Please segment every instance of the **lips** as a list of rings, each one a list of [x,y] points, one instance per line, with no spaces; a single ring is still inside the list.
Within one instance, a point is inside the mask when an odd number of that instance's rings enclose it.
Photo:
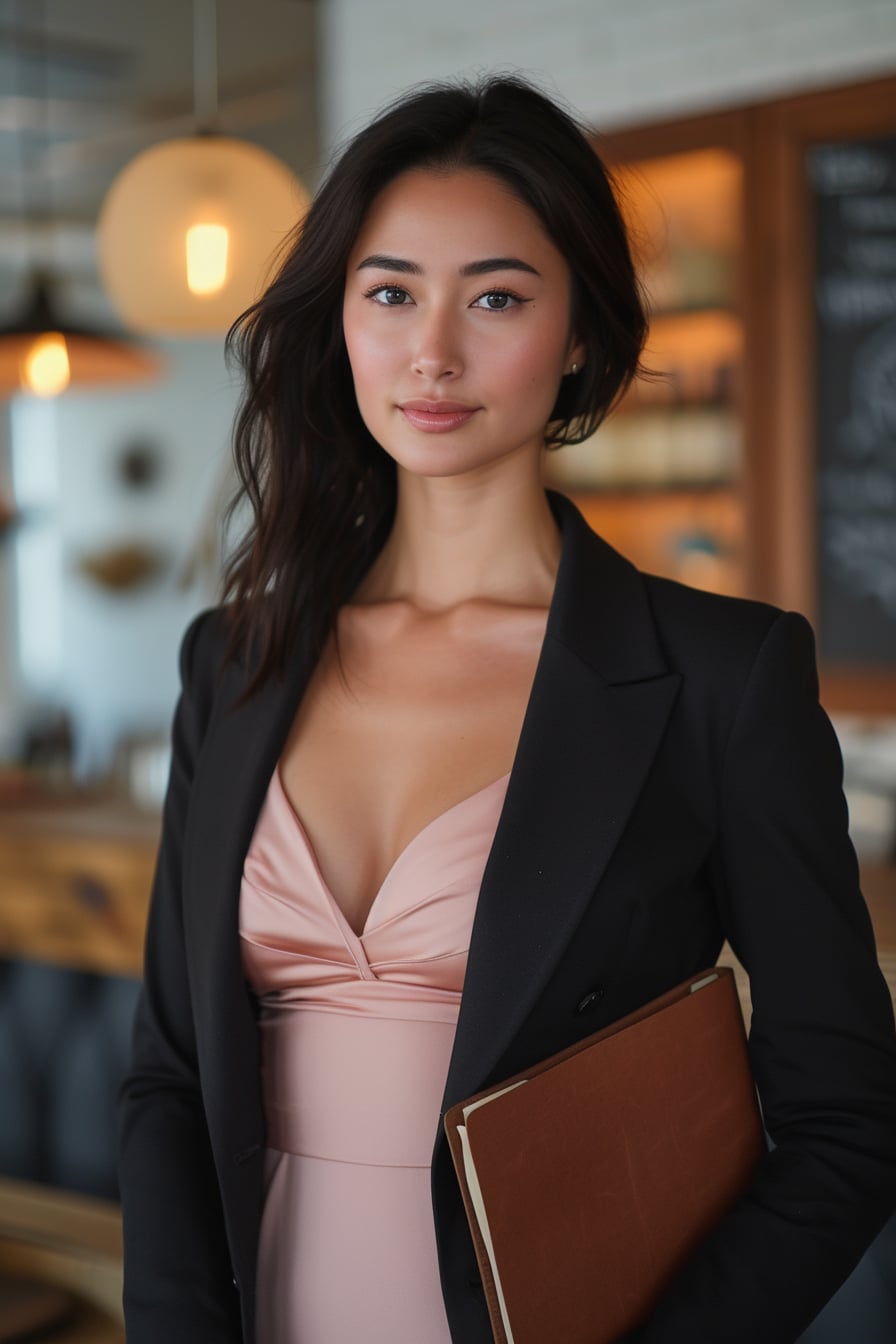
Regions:
[[[406,419],[417,428],[429,432],[445,432],[458,428],[469,420],[479,408],[452,401],[416,399],[403,403],[400,408]]]

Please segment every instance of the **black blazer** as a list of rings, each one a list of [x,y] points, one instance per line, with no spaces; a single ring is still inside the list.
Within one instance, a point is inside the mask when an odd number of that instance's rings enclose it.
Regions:
[[[569,499],[547,493],[562,532],[562,554],[545,636],[503,807],[479,893],[443,1108],[596,1030],[715,961],[725,936],[750,974],[753,1005],[751,1056],[767,1129],[774,1143],[747,1192],[692,1257],[637,1338],[645,1344],[792,1342],[838,1288],[896,1206],[896,1032],[847,828],[840,750],[819,698],[812,629],[803,616],[763,603],[708,594],[641,572],[591,531]],[[170,781],[147,937],[145,982],[137,1017],[132,1065],[122,1090],[121,1182],[125,1235],[125,1302],[130,1344],[205,1344],[254,1339],[254,1282],[265,1142],[255,1005],[241,974],[237,913],[242,865],[266,789],[312,666],[299,641],[286,678],[234,711],[243,678],[237,664],[222,665],[223,620],[219,607],[197,617],[183,639]],[[488,1344],[491,1334],[468,1229],[439,1116],[433,1116],[432,1196],[443,1292],[452,1338],[458,1344]]]

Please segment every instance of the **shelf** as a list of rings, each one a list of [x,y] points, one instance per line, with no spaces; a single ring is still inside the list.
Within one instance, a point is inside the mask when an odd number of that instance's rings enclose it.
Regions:
[[[612,416],[647,415],[660,411],[666,418],[696,412],[732,414],[736,399],[738,371],[737,366],[722,366],[701,372],[699,379],[696,374],[685,382],[675,373],[663,374],[657,379],[640,378],[631,385],[624,397],[613,410]]]
[[[605,485],[577,486],[567,486],[566,491],[578,499],[587,500],[596,499],[609,502],[615,499],[651,499],[659,497],[688,495],[709,496],[715,494],[736,495],[739,490],[739,483],[726,477],[701,481],[676,481],[653,483],[620,481]]]
[[[683,360],[688,363],[700,362],[711,365],[736,363],[741,360],[743,353],[743,330],[741,321],[731,309],[719,308],[698,308],[688,311],[673,311],[652,315],[645,353],[648,362],[659,357],[671,360],[675,365]]]
[[[700,150],[647,159],[618,166],[614,171],[622,210],[629,229],[637,270],[654,311],[686,310],[711,304],[734,305],[738,286],[738,258],[742,240],[740,209],[743,169],[740,157],[724,149],[710,147]]]
[[[734,487],[741,477],[741,426],[738,418],[730,408],[715,406],[670,409],[654,406],[637,409],[633,407],[609,418],[596,434],[582,443],[567,446],[549,455],[546,465],[547,479],[559,487],[583,491],[642,488],[703,488],[721,483]]]

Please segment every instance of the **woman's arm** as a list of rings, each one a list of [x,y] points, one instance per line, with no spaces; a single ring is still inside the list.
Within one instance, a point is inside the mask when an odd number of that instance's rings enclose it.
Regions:
[[[749,975],[753,1007],[750,1054],[767,1130],[775,1146],[764,1158],[749,1189],[690,1260],[636,1338],[644,1344],[693,1344],[694,1340],[744,1344],[792,1344],[840,1286],[896,1207],[896,1037],[890,993],[878,967],[871,923],[861,891],[842,787],[842,757],[832,725],[819,703],[812,627],[797,613],[783,612],[773,621],[756,658],[728,741],[722,781],[720,827],[712,868],[722,928]]]
[[[132,1060],[120,1094],[121,1133],[119,1167],[124,1229],[124,1301],[128,1344],[222,1344],[240,1340],[239,1300],[233,1286],[218,1189],[200,1092],[189,982],[185,958],[181,901],[182,844],[189,796],[197,754],[208,713],[209,693],[198,686],[196,649],[209,613],[202,613],[188,628],[180,648],[181,693],[172,724],[172,760],[146,938],[144,983],[137,1010]]]

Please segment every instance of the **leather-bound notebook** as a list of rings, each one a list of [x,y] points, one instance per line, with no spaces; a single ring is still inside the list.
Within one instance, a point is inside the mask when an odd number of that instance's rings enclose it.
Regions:
[[[669,1281],[747,1185],[766,1147],[738,996],[731,968],[711,967],[596,1033],[448,1109],[444,1123],[472,1234],[495,1339],[499,1344],[543,1344],[546,1339],[566,1344],[607,1344],[646,1321]]]

